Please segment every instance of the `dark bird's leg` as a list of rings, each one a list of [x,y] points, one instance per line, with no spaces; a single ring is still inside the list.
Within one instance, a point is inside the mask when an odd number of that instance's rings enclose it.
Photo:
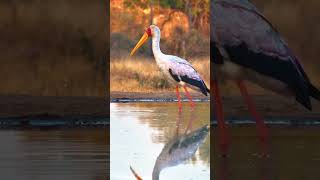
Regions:
[[[215,107],[215,111],[218,124],[219,136],[219,142],[221,150],[222,155],[225,156],[227,155],[228,148],[229,144],[229,140],[227,131],[227,127],[224,120],[223,108],[222,101],[218,84],[219,83],[215,80],[212,81],[212,86],[214,98]]]
[[[246,87],[244,82],[240,80],[236,82],[246,103],[251,114],[254,118],[256,122],[257,128],[260,138],[261,141],[266,142],[267,140],[268,135],[268,131],[263,119],[262,118],[258,112],[257,113],[256,107],[254,103],[252,98],[249,95]]]
[[[182,111],[182,107],[180,95],[179,91],[179,87],[177,85],[176,87],[176,94],[178,102],[179,111]]]
[[[190,103],[191,108],[194,108],[195,105],[190,94],[189,93],[186,86],[183,86],[183,87],[188,98]]]

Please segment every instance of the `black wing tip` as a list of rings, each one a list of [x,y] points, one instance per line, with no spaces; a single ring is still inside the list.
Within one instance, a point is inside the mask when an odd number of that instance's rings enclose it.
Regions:
[[[210,89],[208,89],[208,88],[204,82],[205,81],[202,81],[204,86],[204,88],[200,88],[202,93],[206,96],[208,96],[208,92],[210,95]]]
[[[310,96],[311,96],[319,101],[320,101],[320,93],[319,89],[318,89],[313,85],[310,83],[309,86]]]
[[[307,89],[303,89],[307,91],[300,91],[300,93],[297,92],[296,95],[296,101],[300,103],[302,105],[307,109],[311,111],[312,111],[312,106],[310,98],[310,94],[308,93]]]
[[[307,103],[303,105],[310,111],[312,111],[312,107],[311,103]]]
[[[201,89],[201,92],[206,96],[208,96],[208,92],[210,95],[210,91],[206,86],[204,91],[204,89]]]
[[[310,96],[316,99],[316,100],[320,101],[320,92],[315,86],[310,83],[309,84],[308,86],[309,90],[309,96]],[[309,110],[312,111],[312,105],[310,100],[308,96],[308,99],[301,99],[297,97],[298,102],[299,102],[305,107]]]

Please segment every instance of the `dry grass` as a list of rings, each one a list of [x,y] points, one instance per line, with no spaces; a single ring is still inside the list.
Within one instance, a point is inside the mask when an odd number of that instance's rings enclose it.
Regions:
[[[152,58],[118,58],[116,59],[112,59],[110,65],[110,91],[131,92],[151,92],[168,91],[173,89],[174,87],[170,85],[163,75],[160,70],[157,66],[155,60]],[[190,62],[200,74],[205,81],[209,87],[210,73],[210,66],[209,57],[207,58],[201,58],[195,59]]]
[[[106,59],[107,39],[107,14],[104,8],[107,2],[97,0],[91,1],[75,1],[71,0],[41,1],[32,0],[28,1],[9,1],[0,3],[0,50],[1,63],[0,70],[0,94],[16,94],[58,96],[105,96],[107,88],[107,63]]]

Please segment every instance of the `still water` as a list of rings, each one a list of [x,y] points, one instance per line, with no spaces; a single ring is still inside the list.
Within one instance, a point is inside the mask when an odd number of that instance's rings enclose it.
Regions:
[[[110,133],[111,137],[110,141],[111,145],[110,150],[111,157],[110,162],[111,180],[122,180],[135,179],[130,169],[130,165],[142,179],[156,179],[156,175],[160,175],[160,179],[188,180],[189,179],[206,180],[210,179],[210,142],[208,126],[210,115],[210,107],[209,103],[196,103],[196,108],[192,111],[186,102],[181,113],[179,113],[176,103],[112,103],[110,106]]]
[[[256,136],[256,130],[254,126],[250,125],[251,126],[235,127],[230,127],[229,130],[231,134],[231,143],[229,156],[227,159],[220,156],[217,150],[213,152],[213,169],[214,179],[223,180],[298,180],[320,180],[320,126],[311,127],[313,126],[298,127],[272,126],[269,128],[271,137],[269,142],[265,148],[262,149]],[[268,156],[262,156],[263,149],[267,149]],[[214,144],[214,150],[218,149],[217,143]],[[214,131],[213,137],[217,137],[218,133]]]
[[[53,180],[61,179],[66,180],[70,180],[74,179],[81,180],[105,180],[108,176],[108,161],[109,157],[108,150],[109,149],[108,144],[109,132],[105,129],[80,129],[44,130],[0,130],[0,140],[1,144],[0,151],[0,173],[1,179],[20,180],[34,180],[38,179]]]

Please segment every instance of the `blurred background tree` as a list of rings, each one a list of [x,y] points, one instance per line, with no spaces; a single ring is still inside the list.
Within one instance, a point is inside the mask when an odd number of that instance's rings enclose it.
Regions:
[[[0,76],[0,94],[20,94],[40,96],[105,96],[110,84],[107,81],[107,43],[109,39],[107,37],[109,25],[106,7],[106,1],[94,0],[81,0],[77,1],[71,0],[41,1],[37,0],[5,0],[0,2],[0,40],[1,57]]]
[[[111,36],[122,34],[123,38],[117,39],[111,37],[115,42],[112,41],[111,46],[113,50],[112,56],[117,57],[127,54],[128,49],[124,49],[126,42],[119,42],[123,39],[132,40],[130,44],[134,44],[140,34],[145,28],[151,24],[156,24],[162,31],[161,47],[164,52],[178,55],[186,58],[190,57],[209,56],[209,0],[179,0],[175,1],[163,0],[115,0],[111,2]],[[140,55],[148,56],[151,49],[150,45],[142,49]]]

